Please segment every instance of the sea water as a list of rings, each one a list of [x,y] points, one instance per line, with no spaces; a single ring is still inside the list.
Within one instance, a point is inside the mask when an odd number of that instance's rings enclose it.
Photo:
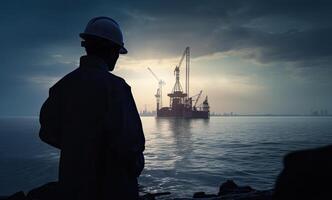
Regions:
[[[217,194],[220,183],[230,179],[241,185],[249,185],[258,189],[269,189],[273,187],[276,178],[282,168],[282,159],[287,152],[301,149],[317,147],[325,145],[332,144],[332,117],[212,117],[208,119],[157,119],[153,117],[141,117],[146,139],[145,157],[146,161],[145,168],[139,179],[139,183],[145,191],[154,192],[162,192],[169,191],[175,196],[192,196],[193,192],[200,191]],[[8,195],[21,190],[28,191],[45,183],[57,180],[59,151],[41,142],[38,137],[39,125],[37,117],[1,117],[0,122],[0,195]]]

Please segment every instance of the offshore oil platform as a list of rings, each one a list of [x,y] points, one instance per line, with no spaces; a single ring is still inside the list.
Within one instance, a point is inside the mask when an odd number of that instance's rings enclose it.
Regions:
[[[179,64],[175,68],[174,72],[175,78],[175,83],[171,93],[167,95],[170,98],[169,107],[162,107],[162,88],[165,82],[157,77],[155,73],[149,68],[148,69],[157,80],[159,85],[157,92],[155,95],[156,99],[156,117],[168,117],[191,118],[205,118],[205,119],[209,118],[209,108],[208,97],[206,96],[204,101],[201,104],[197,105],[200,98],[202,94],[202,90],[197,94],[193,96],[189,97],[189,83],[190,61],[190,48],[187,46],[181,58]],[[180,68],[184,59],[185,58],[186,72],[185,83],[185,91],[184,93],[180,81]]]

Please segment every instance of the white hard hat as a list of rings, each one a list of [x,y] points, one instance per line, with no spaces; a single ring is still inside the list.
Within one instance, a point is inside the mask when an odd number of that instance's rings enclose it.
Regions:
[[[126,54],[127,50],[124,46],[123,37],[122,32],[118,23],[114,20],[108,17],[100,16],[102,17],[96,17],[90,20],[87,25],[83,33],[80,33],[80,37],[84,39],[85,39],[85,36],[96,36],[110,41],[121,46],[119,53],[122,54]]]

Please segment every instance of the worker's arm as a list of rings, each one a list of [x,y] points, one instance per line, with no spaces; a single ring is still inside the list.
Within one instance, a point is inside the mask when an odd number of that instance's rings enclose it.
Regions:
[[[133,159],[134,163],[132,163],[131,173],[138,177],[141,173],[144,167],[145,162],[143,152],[145,148],[145,139],[141,121],[135,102],[132,94],[130,90],[129,91],[129,103],[128,107],[131,114],[130,120],[128,122],[129,127],[130,135],[129,137],[133,137],[134,138],[133,143],[131,150],[133,153]]]
[[[138,177],[141,173],[144,167],[144,157],[143,152],[145,148],[145,140],[141,122],[139,114],[136,107],[134,99],[131,92],[130,86],[125,83],[121,90],[111,92],[109,103],[109,117],[107,125],[110,134],[108,134],[110,143],[119,163],[124,167],[128,169],[128,173],[133,176]]]
[[[39,132],[39,136],[41,140],[50,145],[57,148],[61,149],[60,140],[61,136],[60,134],[59,113],[60,109],[59,108],[59,98],[54,91],[54,90],[53,86],[49,91],[49,96],[42,106],[40,113],[40,117],[39,119],[41,127]]]

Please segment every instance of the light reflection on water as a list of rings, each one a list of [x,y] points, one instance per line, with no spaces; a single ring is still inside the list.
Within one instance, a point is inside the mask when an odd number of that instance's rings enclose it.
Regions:
[[[176,196],[184,195],[191,196],[193,192],[198,191],[217,192],[219,184],[228,179],[233,179],[240,184],[247,184],[260,189],[272,188],[274,181],[282,166],[282,156],[289,151],[294,150],[324,145],[332,143],[332,117],[326,117],[317,118],[311,117],[213,117],[207,120],[199,119],[188,120],[184,119],[157,119],[153,117],[143,117],[142,121],[146,139],[146,149],[145,153],[146,165],[139,181],[150,192],[170,191]],[[38,139],[38,131],[39,127],[37,118],[0,118],[0,196],[13,193],[20,190],[26,191],[50,181],[56,180],[57,175],[59,152],[43,143]]]
[[[146,186],[147,191],[170,191],[176,195],[183,194],[190,197],[194,191],[205,191],[216,193],[220,183],[228,179],[233,179],[240,184],[248,184],[259,189],[265,189],[272,188],[274,181],[282,166],[282,157],[287,151],[319,146],[332,143],[332,118],[288,117],[220,117],[207,120],[197,119],[188,120],[184,119],[168,119],[142,118],[146,139],[146,167],[140,179],[140,183]]]

